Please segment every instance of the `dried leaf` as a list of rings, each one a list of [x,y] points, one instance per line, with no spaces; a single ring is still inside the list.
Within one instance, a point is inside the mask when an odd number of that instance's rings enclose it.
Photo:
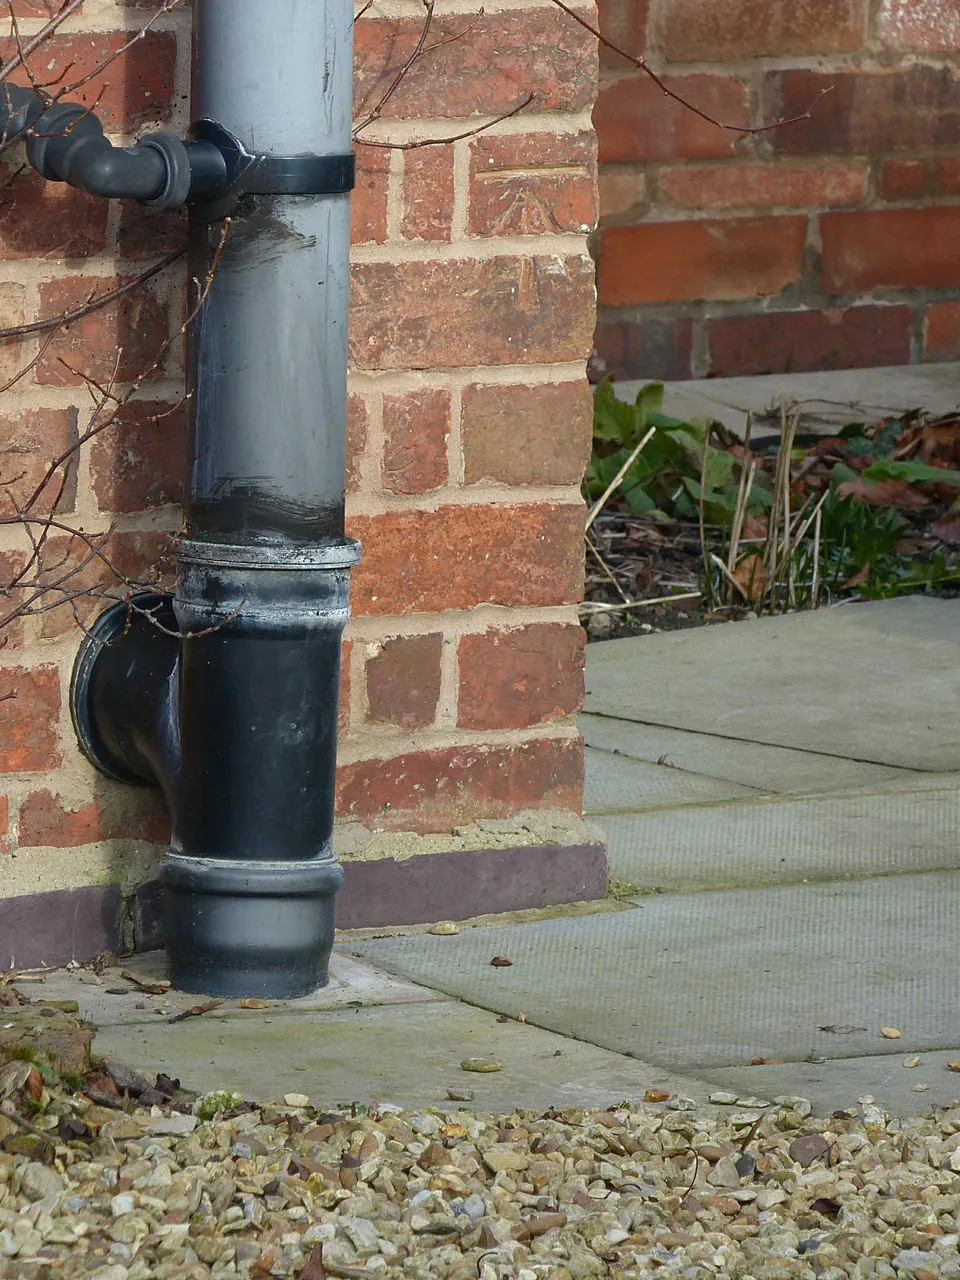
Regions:
[[[902,1033],[900,1029],[892,1027],[881,1027],[880,1032],[884,1039],[901,1039]]]
[[[842,1206],[834,1200],[827,1198],[818,1198],[809,1206],[812,1211],[828,1217],[834,1218],[839,1215]]]
[[[774,1058],[756,1057],[751,1060],[750,1065],[758,1066],[759,1065],[777,1065],[782,1064],[786,1060]]]
[[[960,543],[960,514],[947,514],[936,520],[930,527],[930,531],[933,536],[944,542],[953,544]]]
[[[513,962],[504,956],[496,955],[490,960],[490,965],[494,967],[512,967]]]
[[[121,978],[132,983],[137,989],[145,993],[155,995],[165,995],[169,991],[171,983],[166,980],[159,982],[144,982],[131,973],[125,970],[120,973]]]
[[[858,1032],[864,1032],[868,1029],[863,1026],[857,1026],[850,1024],[829,1024],[818,1027],[822,1032],[840,1035],[850,1034]]]
[[[804,1169],[810,1166],[813,1162],[826,1156],[830,1148],[830,1143],[819,1133],[810,1133],[802,1136],[791,1143],[788,1150],[791,1158]]]
[[[296,1274],[296,1280],[326,1280],[327,1274],[322,1261],[323,1243],[314,1246],[304,1265]]]
[[[762,599],[768,583],[768,573],[761,556],[757,553],[751,553],[740,561],[734,570],[732,576],[746,601],[754,603]]]
[[[31,1068],[23,1086],[24,1092],[34,1101],[39,1101],[41,1097],[43,1089],[43,1081],[40,1072],[35,1068]]]
[[[644,1095],[644,1101],[648,1103],[659,1103],[667,1101],[671,1094],[667,1091],[656,1089],[647,1089]]]
[[[960,1073],[960,1061],[952,1060],[946,1063],[947,1070],[956,1073]]]
[[[836,493],[839,498],[850,497],[870,505],[895,507],[903,509],[920,509],[930,505],[930,498],[918,489],[902,480],[888,479],[869,482],[858,476],[851,480],[842,482],[837,488]]]
[[[23,1088],[33,1068],[31,1063],[20,1060],[13,1060],[0,1069],[0,1100],[4,1099],[17,1090]]]
[[[868,560],[858,572],[847,579],[841,586],[845,589],[850,589],[862,585],[868,581],[871,571],[871,564]]]
[[[258,1010],[270,1008],[270,1002],[266,1000],[258,998],[247,998],[240,1001],[240,1007],[244,1009],[254,1010]]]
[[[202,1004],[196,1005],[168,1019],[168,1023],[173,1024],[192,1017],[200,1016],[218,1007],[223,1002],[220,1000],[211,1000]]]

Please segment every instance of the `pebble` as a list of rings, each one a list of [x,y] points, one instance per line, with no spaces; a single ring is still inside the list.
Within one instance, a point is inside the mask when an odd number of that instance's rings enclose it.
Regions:
[[[908,1120],[888,1120],[873,1097],[824,1119],[813,1116],[809,1100],[783,1094],[765,1115],[757,1098],[678,1110],[626,1100],[602,1112],[581,1109],[484,1112],[459,1107],[460,1098],[412,1112],[388,1105],[329,1110],[311,1107],[305,1095],[287,1095],[284,1114],[276,1107],[218,1108],[209,1120],[134,1105],[129,1113],[87,1110],[99,1136],[56,1145],[57,1166],[0,1148],[0,1275],[91,1280],[217,1280],[328,1275],[363,1280],[581,1280],[657,1275],[672,1280],[960,1280],[960,1106]],[[53,1089],[33,1121],[45,1129],[72,1105]],[[104,1136],[111,1122],[137,1137]]]
[[[446,1094],[448,1100],[460,1102],[469,1102],[473,1100],[474,1096],[474,1092],[469,1089],[454,1087],[447,1087]]]
[[[738,1103],[738,1094],[725,1091],[714,1091],[709,1096],[709,1102],[712,1104],[726,1106],[733,1106]]]
[[[290,1092],[284,1095],[283,1098],[284,1104],[292,1108],[302,1109],[309,1106],[309,1096],[301,1093]]]
[[[440,921],[433,925],[429,930],[429,934],[440,936],[453,936],[460,932],[459,927],[454,921]]]
[[[499,1072],[502,1068],[502,1064],[497,1060],[492,1058],[476,1057],[470,1057],[461,1061],[460,1065],[462,1070],[467,1072],[482,1073],[486,1073]]]

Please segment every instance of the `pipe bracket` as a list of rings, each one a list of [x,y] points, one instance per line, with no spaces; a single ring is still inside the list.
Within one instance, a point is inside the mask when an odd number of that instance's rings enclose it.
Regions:
[[[190,132],[197,141],[212,144],[218,149],[226,165],[225,187],[218,195],[195,210],[199,217],[212,221],[227,215],[242,196],[250,194],[267,195],[346,195],[355,187],[355,155],[351,153],[335,155],[302,154],[294,155],[255,154],[248,151],[237,137],[216,121],[203,118],[194,123]]]

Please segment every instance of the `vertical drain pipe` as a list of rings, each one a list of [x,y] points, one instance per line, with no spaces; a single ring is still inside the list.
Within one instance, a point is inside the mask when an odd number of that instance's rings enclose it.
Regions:
[[[165,893],[165,942],[174,986],[211,995],[288,997],[305,994],[325,982],[333,935],[333,906],[343,873],[332,852],[340,642],[347,615],[349,567],[358,559],[358,545],[344,538],[345,420],[352,66],[352,6],[336,0],[194,0],[193,137],[214,144],[225,157],[230,187],[225,198],[190,210],[190,272],[195,290],[210,287],[192,329],[189,352],[190,472],[173,615],[185,639],[172,638],[120,604],[102,615],[78,656],[71,702],[82,748],[97,765],[112,776],[161,782],[170,803],[173,831],[170,855],[160,871]]]

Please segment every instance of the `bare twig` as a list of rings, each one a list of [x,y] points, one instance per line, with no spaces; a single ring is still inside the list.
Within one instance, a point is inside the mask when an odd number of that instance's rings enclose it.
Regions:
[[[591,509],[586,520],[585,530],[589,530],[595,519],[643,449],[655,433],[656,427],[651,427],[632,451],[604,492]]]

